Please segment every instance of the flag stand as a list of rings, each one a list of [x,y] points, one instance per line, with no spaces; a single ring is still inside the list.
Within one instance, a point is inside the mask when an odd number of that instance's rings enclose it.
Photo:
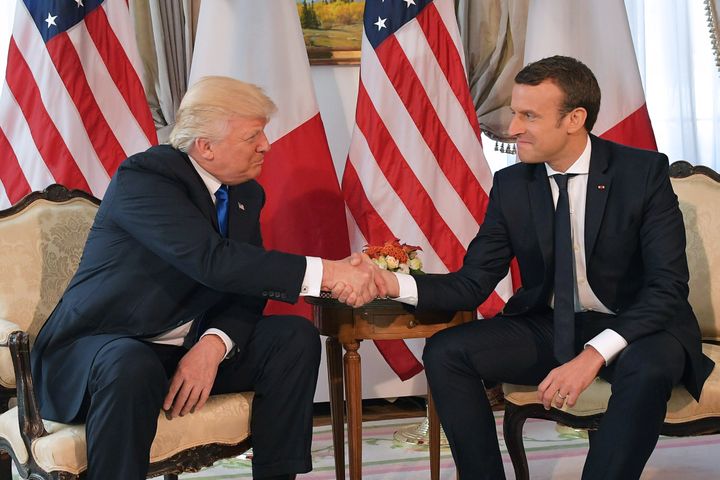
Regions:
[[[426,403],[426,415],[419,424],[413,424],[403,427],[394,433],[393,439],[399,443],[422,447],[429,446],[429,416],[428,407]],[[449,448],[449,443],[441,426],[440,431],[440,448]]]
[[[429,446],[429,417],[428,406],[426,403],[426,415],[420,423],[408,425],[400,429],[394,433],[393,437],[395,441],[403,444],[422,447]],[[492,387],[486,387],[486,394],[492,408],[496,410],[504,405],[504,399],[501,385],[497,385]],[[440,427],[440,448],[449,448],[449,443],[441,425]]]

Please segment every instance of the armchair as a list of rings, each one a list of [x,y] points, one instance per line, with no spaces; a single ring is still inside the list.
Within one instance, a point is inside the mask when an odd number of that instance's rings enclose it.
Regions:
[[[29,353],[33,340],[56,304],[78,266],[86,239],[100,201],[81,191],[70,191],[59,185],[52,185],[42,192],[31,193],[11,208],[0,212],[0,300],[0,452],[5,458],[0,463],[0,480],[10,479],[10,456],[22,478],[45,479],[81,479],[87,466],[84,424],[70,425],[41,420],[30,373]],[[164,475],[165,480],[176,480],[179,473],[196,471],[220,459],[240,454],[250,448],[250,418],[253,393],[244,393],[211,396],[201,411],[169,420],[163,414],[159,416],[158,430],[151,449],[149,477]],[[17,393],[17,406],[8,409],[7,399]]]
[[[703,340],[702,351],[716,363],[720,365],[720,254],[714,246],[720,232],[720,211],[716,208],[720,201],[720,175],[707,167],[695,167],[684,161],[672,163],[670,170],[671,182],[678,197],[685,224],[687,243],[686,251],[690,270],[690,292],[689,299],[699,322]],[[503,426],[505,442],[514,467],[516,478],[524,480],[530,478],[527,460],[522,439],[522,429],[527,417],[551,420],[573,428],[593,430],[597,428],[608,403],[611,391],[609,383],[598,377],[579,397],[574,407],[552,408],[547,412],[536,398],[537,386],[503,384],[506,405]],[[699,403],[681,386],[675,388],[669,401],[666,417],[661,433],[670,436],[693,436],[720,432],[720,368],[716,367],[706,381]]]

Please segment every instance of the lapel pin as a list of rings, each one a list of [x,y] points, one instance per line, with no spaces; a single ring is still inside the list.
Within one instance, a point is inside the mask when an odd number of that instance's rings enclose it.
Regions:
[[[598,184],[600,185],[597,185],[597,189],[600,190],[605,190],[606,186],[602,184]]]
[[[245,211],[245,205],[240,202],[238,202],[238,208],[243,211]]]

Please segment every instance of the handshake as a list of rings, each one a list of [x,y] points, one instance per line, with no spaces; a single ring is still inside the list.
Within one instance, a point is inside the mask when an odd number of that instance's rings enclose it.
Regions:
[[[331,292],[333,298],[354,307],[359,307],[378,297],[399,297],[399,282],[393,273],[378,267],[366,254],[354,253],[343,260],[333,261],[323,259],[323,273],[321,289]]]

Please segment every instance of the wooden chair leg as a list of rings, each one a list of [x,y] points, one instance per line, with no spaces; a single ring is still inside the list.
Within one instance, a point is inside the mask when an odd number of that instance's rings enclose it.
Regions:
[[[431,480],[439,480],[440,474],[440,425],[439,420],[430,389],[428,384],[427,394],[429,426],[429,444],[430,462]]]
[[[522,432],[525,421],[528,418],[522,407],[518,407],[511,403],[506,403],[503,424],[503,432],[506,446],[514,468],[515,474],[517,480],[529,480],[529,471],[528,464],[522,437]]]
[[[342,353],[340,344],[336,338],[329,336],[326,341],[327,366],[332,426],[333,444],[333,448],[335,459],[335,471],[337,480],[345,480],[344,437],[344,426],[343,373]]]
[[[9,454],[5,452],[0,452],[0,480],[12,480],[12,460]]]

